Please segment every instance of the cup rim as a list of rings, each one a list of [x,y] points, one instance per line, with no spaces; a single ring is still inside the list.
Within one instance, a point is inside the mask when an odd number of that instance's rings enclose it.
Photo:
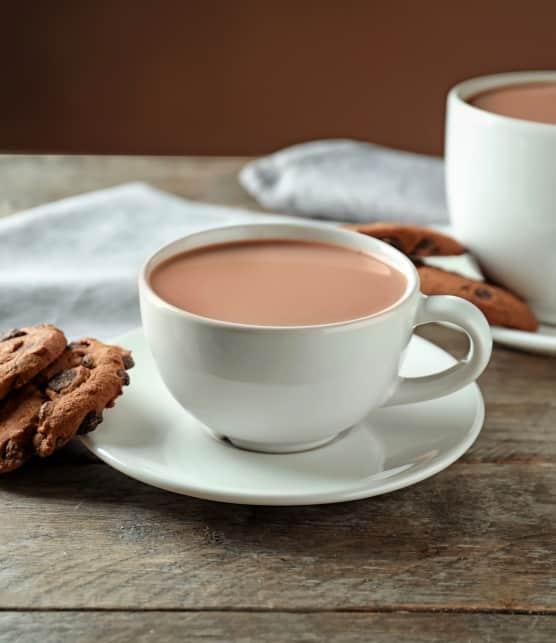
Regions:
[[[457,103],[459,107],[484,118],[495,124],[510,126],[532,131],[543,131],[552,135],[556,135],[556,124],[528,120],[487,111],[468,102],[469,98],[484,91],[513,84],[524,84],[537,82],[550,81],[556,82],[556,70],[530,70],[524,71],[505,72],[480,76],[467,79],[453,86],[448,93],[448,101]]]
[[[417,271],[410,259],[390,245],[370,236],[329,224],[316,224],[304,221],[298,222],[255,222],[211,227],[178,238],[164,244],[148,256],[140,270],[139,277],[139,291],[159,307],[175,313],[185,319],[209,326],[238,330],[262,332],[286,332],[328,330],[342,329],[356,325],[373,323],[391,316],[408,303],[419,289],[419,279]],[[179,249],[185,242],[212,234],[227,233],[240,233],[245,230],[253,232],[267,230],[271,228],[286,231],[295,236],[259,236],[231,237],[228,241],[247,239],[296,239],[295,233],[299,230],[313,231],[335,235],[337,239],[356,240],[360,250],[365,251],[366,245],[370,254],[376,254],[379,258],[402,272],[407,280],[406,288],[402,296],[388,308],[364,317],[323,324],[299,325],[285,326],[248,324],[215,319],[196,314],[173,305],[162,298],[155,292],[150,283],[149,276],[152,269],[162,261],[183,251]],[[333,239],[326,241],[314,239],[321,242],[348,248],[354,247]],[[202,247],[211,243],[207,241],[192,247]],[[226,243],[226,238],[212,243]],[[299,237],[303,240],[311,240]]]

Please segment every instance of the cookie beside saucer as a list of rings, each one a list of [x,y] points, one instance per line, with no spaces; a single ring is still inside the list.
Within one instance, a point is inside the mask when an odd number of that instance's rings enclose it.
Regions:
[[[21,467],[33,454],[45,457],[62,447],[77,434],[84,434],[93,430],[102,422],[104,409],[114,406],[115,399],[122,393],[122,387],[130,384],[127,370],[134,366],[130,351],[89,338],[68,345],[62,332],[53,327],[48,327],[48,338],[63,336],[62,352],[26,384],[13,389],[0,403],[0,473],[5,473]],[[12,341],[11,350],[15,353],[23,344],[12,343],[18,338],[33,336],[35,326],[10,332],[7,341]],[[36,345],[27,340],[25,356],[31,355],[36,359]],[[39,351],[38,357],[45,359],[52,354],[51,346],[49,352]],[[38,336],[44,339],[43,326]],[[11,383],[18,382],[12,378]]]

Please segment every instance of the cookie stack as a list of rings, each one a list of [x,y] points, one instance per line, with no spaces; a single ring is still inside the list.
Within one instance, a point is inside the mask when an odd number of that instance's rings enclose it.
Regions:
[[[10,330],[0,336],[0,474],[19,467],[35,454],[41,457],[48,456],[71,440],[76,435],[88,433],[100,425],[104,409],[114,406],[115,400],[122,392],[122,387],[129,384],[128,370],[134,365],[129,351],[88,338],[68,344],[63,331],[51,325],[40,325]]]
[[[387,223],[347,225],[350,229],[379,239],[390,244],[408,256],[415,264],[419,274],[422,292],[427,295],[454,295],[469,300],[481,310],[491,325],[502,326],[527,331],[535,331],[539,328],[537,319],[525,302],[508,290],[483,280],[473,278],[440,266],[427,264],[427,257],[454,257],[466,254],[466,249],[456,240],[435,230],[419,226]]]

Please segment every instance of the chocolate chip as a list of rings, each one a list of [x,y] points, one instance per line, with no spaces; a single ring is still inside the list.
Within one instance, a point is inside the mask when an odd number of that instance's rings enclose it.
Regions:
[[[399,239],[394,237],[382,237],[380,240],[388,244],[401,251],[403,251],[402,246],[402,245]]]
[[[492,292],[485,288],[477,288],[474,292],[477,297],[481,299],[490,299],[492,296]]]
[[[125,370],[120,370],[117,372],[118,376],[122,379],[122,385],[124,386],[128,386],[130,382],[130,378],[128,374]]]
[[[47,387],[56,392],[59,393],[64,389],[70,385],[75,378],[77,374],[76,369],[67,369],[62,371],[56,375],[48,382]]]
[[[94,362],[91,356],[86,354],[83,358],[82,363],[84,366],[90,369],[94,368]]]
[[[133,359],[131,355],[124,355],[122,359],[123,359],[123,364],[125,369],[128,370],[134,367],[135,364]]]
[[[431,249],[434,245],[434,240],[428,237],[423,237],[416,246],[415,249],[417,251],[421,251]]]
[[[65,445],[65,443],[68,441],[64,438],[62,437],[58,437],[56,441],[56,448],[60,448]]]
[[[6,341],[10,339],[19,337],[24,336],[27,334],[26,332],[16,328],[7,331],[2,334],[0,334],[0,342]]]
[[[10,439],[7,442],[5,446],[3,455],[3,459],[8,460],[15,460],[20,459],[25,455],[20,445],[16,442]]]
[[[23,340],[19,338],[15,338],[15,342],[14,340],[11,345],[11,350],[12,352],[16,352],[18,350],[24,345],[24,341]],[[32,344],[28,347],[32,350],[34,349],[34,344]],[[39,352],[38,351],[37,352],[35,348],[35,353]]]
[[[86,434],[94,430],[103,420],[102,413],[98,413],[94,411],[90,411],[85,417],[83,421],[77,430],[77,434],[80,435]]]
[[[39,452],[42,441],[46,439],[46,435],[45,435],[41,433],[36,433],[33,438],[33,446],[35,450],[35,451]]]
[[[48,401],[44,402],[43,402],[39,410],[38,416],[38,420],[41,424],[45,419],[48,408],[50,403]]]

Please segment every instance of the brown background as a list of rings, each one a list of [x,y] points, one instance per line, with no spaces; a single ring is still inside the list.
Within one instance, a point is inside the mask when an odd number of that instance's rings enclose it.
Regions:
[[[381,2],[237,1],[186,1],[62,0],[55,2],[2,2],[0,148],[4,150],[108,153],[257,154],[299,141],[321,137],[355,137],[422,152],[441,153],[445,94],[452,84],[471,75],[515,69],[556,68],[556,1],[419,1],[385,0]]]

